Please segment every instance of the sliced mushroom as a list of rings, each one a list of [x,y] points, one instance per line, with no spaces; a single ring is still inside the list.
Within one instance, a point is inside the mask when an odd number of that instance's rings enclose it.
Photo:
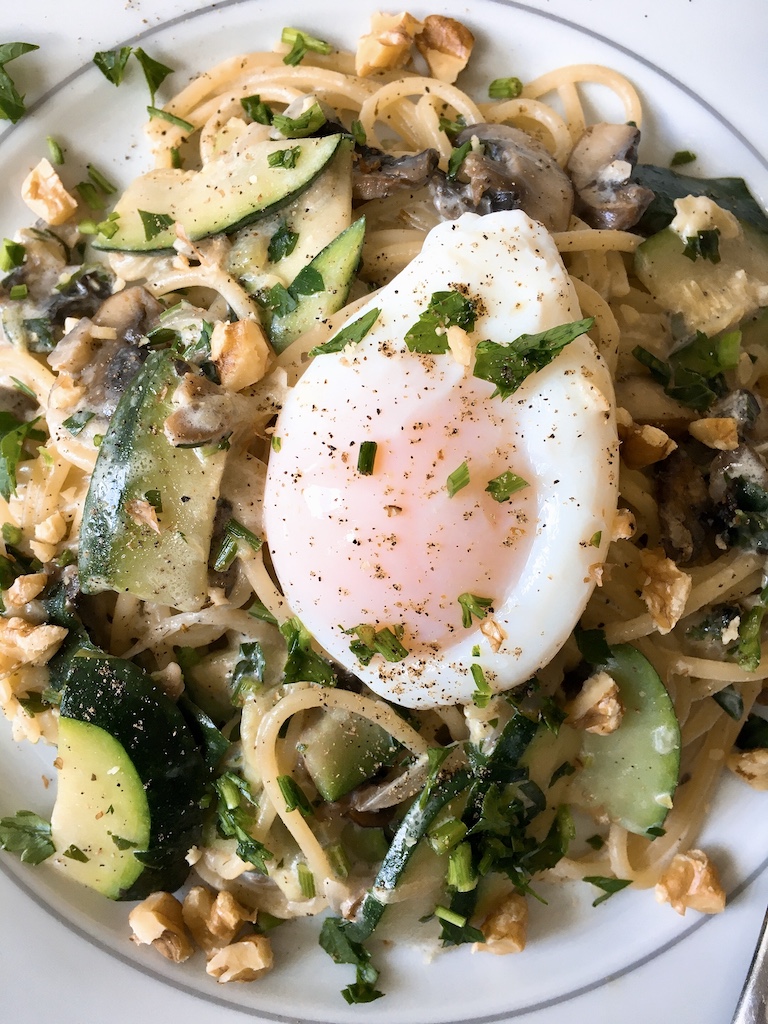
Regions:
[[[230,436],[241,423],[248,401],[224,389],[200,374],[190,372],[184,373],[182,363],[179,372],[184,374],[173,395],[174,410],[164,422],[164,433],[172,445],[179,447],[197,447],[219,443]]]
[[[574,147],[567,165],[576,194],[576,213],[594,228],[610,228],[627,230],[636,224],[655,196],[650,190],[630,180],[637,158],[640,131],[634,125],[603,123],[589,126]]]
[[[482,150],[471,151],[463,162],[454,181],[443,175],[434,177],[431,187],[435,207],[444,219],[455,219],[463,212],[487,213],[511,209],[520,209],[552,231],[566,230],[573,207],[573,189],[570,180],[545,147],[521,130],[507,125],[491,124],[474,124],[464,129],[456,139],[457,148],[475,139],[482,144]]]
[[[705,534],[704,520],[710,508],[710,502],[704,473],[681,446],[660,464],[657,477],[659,512],[662,530],[662,541],[666,554],[680,564],[688,563],[698,554],[704,542]]]
[[[439,159],[438,151],[430,148],[414,155],[407,155],[396,157],[370,147],[361,147],[353,169],[353,200],[358,203],[385,198],[398,191],[419,188],[427,184],[436,171]]]

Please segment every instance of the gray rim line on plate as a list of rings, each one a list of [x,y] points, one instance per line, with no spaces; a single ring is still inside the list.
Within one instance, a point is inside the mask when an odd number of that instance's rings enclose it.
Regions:
[[[194,997],[246,1015],[284,1024],[297,1024],[296,1017],[236,1005],[211,993],[206,993],[157,972],[150,967],[128,957],[98,939],[50,905],[0,858],[0,871],[40,907],[60,923],[103,952],[144,975]],[[646,58],[610,38],[553,13],[533,8],[516,0],[487,0],[501,6],[516,9],[558,24],[592,38],[629,57],[660,76],[695,102],[720,123],[768,170],[768,161],[745,136],[713,107],[682,82]],[[579,988],[525,1007],[488,1016],[452,1020],[445,1024],[498,1024],[565,1003],[596,990],[656,959],[697,931],[711,919],[704,915],[691,926],[652,952],[616,971]],[[132,46],[176,26],[227,8],[247,4],[254,0],[223,0],[200,9],[180,15],[135,35],[115,46]],[[66,86],[91,69],[91,62],[75,70],[27,108],[27,116],[33,114]],[[744,892],[768,867],[767,859],[728,895],[729,902],[739,898]],[[0,145],[14,132],[16,125],[11,125],[0,137]],[[337,1024],[316,1018],[310,1024]],[[410,1023],[401,1020],[400,1024],[420,1024],[421,1018]]]

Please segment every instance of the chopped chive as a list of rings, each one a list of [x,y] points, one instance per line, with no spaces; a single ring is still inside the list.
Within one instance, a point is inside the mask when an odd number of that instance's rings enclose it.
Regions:
[[[180,169],[182,166],[182,161],[180,151],[178,147],[171,147],[170,151],[171,157],[171,165],[173,169]]]
[[[302,894],[305,898],[311,899],[315,897],[316,892],[314,875],[306,863],[300,862],[297,865],[297,873],[300,887]]]
[[[12,300],[21,300],[27,297],[28,293],[28,286],[22,282],[21,284],[13,285],[10,290],[9,295]]]
[[[427,838],[429,844],[437,855],[448,853],[463,840],[468,830],[466,825],[455,817],[443,822],[428,833]]]
[[[482,620],[487,614],[487,609],[493,605],[493,598],[482,597],[466,592],[458,596],[458,602],[462,610],[462,624],[464,628],[469,628],[472,624],[472,615]]]
[[[326,42],[294,28],[287,27],[282,30],[281,39],[283,43],[292,47],[289,53],[284,56],[283,61],[286,65],[292,66],[299,65],[308,51],[314,52],[325,55],[332,53],[332,47]]]
[[[64,156],[62,148],[56,139],[51,136],[47,136],[47,143],[50,159],[53,164],[60,165],[64,163]]]
[[[583,880],[603,890],[603,895],[593,901],[592,906],[595,907],[602,903],[615,893],[620,891],[631,884],[631,880],[627,880],[600,876],[584,876]]]
[[[238,553],[240,540],[257,552],[262,546],[262,540],[232,517],[226,524],[219,548],[213,558],[212,567],[215,571],[222,572],[228,570]]]
[[[467,918],[460,914],[445,907],[439,905],[434,908],[434,915],[441,920],[459,927],[464,927],[467,922]]]
[[[468,140],[459,147],[452,150],[448,162],[447,178],[451,179],[455,179],[465,159],[472,147],[472,141]]]
[[[485,489],[491,496],[496,501],[500,503],[506,502],[513,494],[529,486],[529,483],[521,477],[510,471],[506,471],[489,481]]]
[[[279,114],[273,116],[273,127],[287,138],[304,138],[315,134],[327,121],[326,117],[318,103],[315,102],[296,118],[292,118]]]
[[[64,420],[62,425],[69,431],[72,436],[77,436],[94,416],[95,414],[92,412],[84,410],[76,413]]]
[[[147,109],[151,119],[161,119],[189,133],[195,132],[195,126],[191,123],[161,108],[149,105]]]
[[[446,879],[448,886],[455,891],[463,893],[472,891],[477,885],[477,877],[472,862],[472,849],[469,843],[463,842],[449,852],[448,869]]]
[[[21,543],[23,536],[21,528],[10,523],[4,523],[2,526],[2,537],[4,542],[8,545],[17,546]],[[7,590],[7,587],[2,588]]]
[[[357,464],[357,471],[362,475],[372,475],[377,451],[377,442],[373,441],[363,441],[360,446]]]
[[[495,79],[489,84],[488,91],[489,97],[493,99],[511,99],[519,97],[523,89],[523,85],[520,79],[516,77],[503,77]]]
[[[90,181],[83,181],[76,185],[75,188],[84,203],[94,210],[100,210],[104,209],[105,203],[103,196],[99,189]]]
[[[268,166],[285,168],[289,169],[295,167],[301,152],[301,147],[297,146],[289,149],[277,150],[269,154],[267,158]]]
[[[446,486],[448,493],[451,498],[462,489],[468,485],[470,480],[468,464],[465,460],[460,466],[449,475],[446,482]]]
[[[485,676],[481,666],[478,664],[474,663],[469,667],[475,684],[475,690],[472,696],[474,705],[480,708],[486,708],[493,694],[493,692]]]
[[[248,609],[248,614],[257,619],[268,623],[272,625],[277,625],[277,619],[257,596]]]
[[[304,817],[310,816],[314,813],[311,805],[306,795],[292,776],[288,775],[281,775],[276,778],[288,812],[299,810]]]
[[[37,401],[37,397],[34,391],[26,384],[17,378],[12,376],[10,376],[15,389],[24,394],[28,397],[36,401]]]
[[[351,865],[343,846],[339,843],[335,843],[325,849],[336,876],[342,879],[347,878],[351,869]]]
[[[357,145],[362,146],[366,145],[367,139],[366,133],[361,121],[357,119],[352,121],[350,130],[354,140]]]
[[[108,195],[114,194],[117,190],[116,186],[111,183],[99,170],[89,163],[86,167],[89,177],[93,183],[103,194]]]
[[[262,102],[259,95],[253,95],[241,98],[241,104],[246,114],[254,122],[266,125],[270,125],[274,116],[272,109],[268,104]]]
[[[276,435],[273,435],[270,442],[271,448],[275,453],[279,453],[282,445],[282,441],[280,437]]]

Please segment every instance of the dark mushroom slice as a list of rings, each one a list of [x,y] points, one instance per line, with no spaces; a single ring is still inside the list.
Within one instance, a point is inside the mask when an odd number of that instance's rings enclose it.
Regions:
[[[661,529],[661,540],[667,556],[681,564],[686,564],[695,558],[702,549],[706,534],[705,523],[711,507],[711,502],[704,473],[683,447],[680,447],[658,465],[656,477],[657,481],[657,496]]]
[[[413,155],[394,156],[368,146],[359,148],[353,168],[353,201],[358,204],[376,199],[382,199],[402,190],[412,190],[420,188],[427,184],[435,173],[439,160],[439,153],[431,148]]]
[[[757,422],[763,411],[762,403],[757,395],[746,389],[737,389],[717,401],[707,412],[708,417],[726,417],[731,418],[735,421],[739,438],[750,432]]]
[[[457,148],[475,139],[483,146],[467,154],[454,180],[444,175],[436,176],[431,185],[433,201],[438,212],[444,219],[455,219],[466,211],[484,214],[503,210],[520,209],[552,231],[567,230],[573,206],[573,188],[570,180],[546,148],[522,130],[507,125],[482,123],[468,126],[456,138]]]
[[[174,411],[164,421],[164,433],[169,442],[176,447],[198,447],[217,444],[230,437],[242,420],[242,405],[238,400],[239,396],[232,394],[200,374],[186,372],[173,394]]]
[[[567,165],[576,195],[575,209],[577,214],[591,226],[597,228],[628,230],[637,223],[654,198],[652,191],[630,180],[636,163],[640,132],[637,127],[627,124],[614,124],[604,122],[589,126],[574,147]]]

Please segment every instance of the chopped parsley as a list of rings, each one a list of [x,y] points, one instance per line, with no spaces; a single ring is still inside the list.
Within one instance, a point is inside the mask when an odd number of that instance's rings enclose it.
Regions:
[[[719,249],[720,232],[718,228],[699,231],[695,236],[685,237],[683,255],[695,262],[699,257],[715,264],[719,263],[721,259]]]
[[[592,906],[595,907],[604,902],[611,896],[625,888],[631,884],[631,880],[620,879],[600,876],[584,876],[583,880],[603,890],[603,894],[593,901]]]
[[[450,498],[454,497],[458,492],[469,484],[470,479],[468,464],[465,460],[461,465],[448,476],[446,482],[446,488]]]
[[[218,572],[223,572],[229,569],[238,554],[241,541],[255,552],[260,551],[263,541],[235,519],[230,517],[224,529],[220,544],[211,560],[211,567]]]
[[[462,610],[462,623],[463,627],[468,628],[472,626],[472,617],[474,616],[479,619],[485,618],[487,614],[487,609],[493,605],[493,599],[479,596],[466,592],[458,596],[458,602]]]
[[[293,231],[283,222],[272,236],[269,243],[268,250],[268,258],[272,263],[276,263],[293,252],[299,238],[299,234]]]
[[[295,297],[316,294],[325,290],[325,284],[321,273],[316,269],[310,265],[306,265],[298,273],[289,287],[289,292]]]
[[[19,422],[12,414],[2,411],[0,415],[0,492],[7,502],[16,490],[16,473],[18,465],[22,458],[24,446],[27,441],[45,441],[45,433],[35,428],[35,424],[39,421],[40,416],[28,422]]]
[[[174,219],[170,214],[138,210],[142,223],[146,240],[150,241],[174,225]]]
[[[299,810],[303,817],[308,817],[314,814],[313,810],[308,798],[299,785],[291,775],[281,775],[277,777],[277,782],[286,805],[286,811],[291,812],[295,810]]]
[[[523,85],[520,79],[513,76],[494,79],[489,85],[488,90],[489,98],[496,99],[513,99],[519,97],[523,89]]]
[[[670,167],[674,167],[686,165],[695,161],[697,158],[696,154],[687,150],[681,150],[674,153],[670,161]]]
[[[241,644],[238,653],[238,660],[235,664],[232,674],[231,685],[231,701],[234,707],[243,707],[248,697],[258,692],[262,687],[266,662],[261,644],[257,641],[249,641]]]
[[[24,262],[26,251],[25,246],[21,243],[5,238],[0,249],[0,268],[3,272],[8,273],[21,266]]]
[[[142,68],[144,75],[150,94],[150,105],[154,107],[155,99],[155,94],[166,77],[173,73],[173,69],[163,64],[149,56],[142,48],[136,48],[133,53]]]
[[[542,369],[550,363],[566,345],[590,330],[595,321],[591,317],[558,326],[534,335],[524,334],[508,344],[499,344],[489,340],[482,341],[477,345],[474,372],[474,376],[494,384],[495,388],[492,397],[499,395],[504,400],[512,395],[530,375]]]
[[[666,393],[677,401],[698,411],[705,411],[726,389],[723,372],[737,368],[741,350],[741,331],[734,330],[712,338],[698,331],[693,341],[671,354],[668,361],[662,360],[642,346],[637,346],[633,351],[633,356],[648,369],[651,375],[663,388]]]
[[[275,114],[273,118],[273,125],[285,138],[304,138],[314,135],[325,124],[327,120],[325,115],[316,101],[295,119],[281,114]]]
[[[336,683],[336,677],[332,666],[311,647],[312,636],[298,618],[293,617],[280,625],[279,629],[287,644],[288,655],[284,669],[283,683],[288,684],[301,681],[312,682],[333,687]]]
[[[382,310],[375,307],[356,320],[347,325],[330,340],[310,350],[309,355],[314,356],[340,352],[348,345],[358,344],[369,332],[377,320]]]
[[[427,308],[405,335],[405,341],[409,351],[427,354],[441,354],[447,352],[448,346],[446,331],[448,327],[457,326],[470,333],[474,330],[476,315],[475,303],[456,289],[448,291],[439,291],[432,294]]]
[[[63,851],[63,856],[81,863],[87,863],[89,860],[88,856],[78,847],[72,843],[67,849]]]
[[[348,1004],[366,1003],[382,997],[383,993],[375,988],[379,973],[372,964],[370,954],[361,941],[356,941],[350,934],[350,922],[337,918],[326,918],[322,926],[319,942],[322,948],[336,964],[350,964],[356,968],[356,981],[342,990],[342,995]]]
[[[376,441],[362,441],[360,446],[357,464],[357,472],[363,475],[372,475],[378,446]]]
[[[264,875],[267,871],[265,860],[272,860],[272,854],[266,847],[251,836],[249,831],[253,825],[258,810],[247,782],[234,772],[228,771],[215,780],[214,787],[217,797],[217,829],[224,838],[237,838],[237,855]]]
[[[62,425],[69,431],[72,436],[77,436],[84,428],[91,419],[94,418],[95,413],[85,410],[76,413],[64,420]]]
[[[6,69],[5,65],[25,54],[39,49],[38,45],[22,42],[13,42],[0,45],[0,119],[9,120],[14,124],[18,122],[26,111],[24,97],[18,91]]]
[[[37,865],[54,854],[55,848],[51,838],[51,825],[32,811],[21,810],[11,817],[0,818],[0,848],[19,855],[22,862]]]
[[[529,486],[529,483],[521,477],[511,471],[506,471],[489,481],[485,489],[496,502],[502,503],[508,501],[513,494]]]
[[[106,78],[115,86],[119,86],[123,79],[127,63],[132,51],[131,46],[125,46],[118,49],[95,52],[93,62]]]
[[[455,136],[461,133],[467,126],[466,120],[463,115],[458,115],[456,119],[452,120],[442,115],[440,115],[438,125],[439,129],[450,136]]]

